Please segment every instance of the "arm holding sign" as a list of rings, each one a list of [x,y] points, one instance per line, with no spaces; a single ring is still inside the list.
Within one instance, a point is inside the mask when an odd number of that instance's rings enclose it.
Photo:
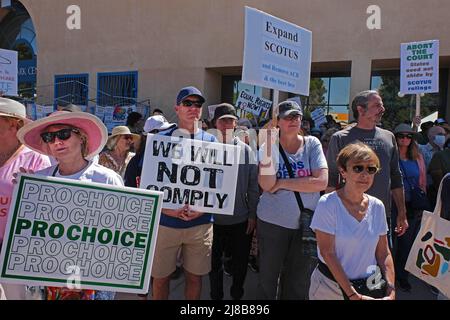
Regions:
[[[259,157],[259,170],[258,181],[261,188],[265,191],[270,191],[275,185],[277,180],[276,175],[277,170],[276,169],[277,162],[274,156],[276,153],[273,147],[276,143],[276,141],[278,134],[276,130],[269,129],[264,132],[266,135],[265,143],[261,147]],[[263,134],[262,129],[259,134]]]

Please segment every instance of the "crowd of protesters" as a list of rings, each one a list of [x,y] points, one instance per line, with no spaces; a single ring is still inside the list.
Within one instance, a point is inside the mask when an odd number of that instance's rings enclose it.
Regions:
[[[6,98],[0,98],[0,189],[0,247],[3,238],[16,174],[22,172],[96,182],[118,186],[140,187],[147,134],[178,136],[180,130],[187,131],[192,139],[238,146],[241,153],[233,216],[194,211],[188,204],[176,209],[162,209],[151,275],[151,293],[140,298],[169,299],[170,281],[177,273],[184,272],[186,299],[200,299],[202,290],[202,276],[209,276],[211,299],[224,299],[224,273],[233,277],[229,295],[236,300],[243,299],[248,263],[258,274],[258,299],[395,299],[395,289],[411,291],[405,263],[420,226],[422,207],[418,208],[412,201],[417,190],[427,194],[428,209],[433,209],[440,184],[447,190],[450,170],[450,127],[444,119],[423,123],[418,133],[419,118],[414,119],[414,124],[401,123],[392,132],[379,127],[386,108],[378,91],[362,91],[353,99],[351,109],[355,122],[347,125],[339,124],[330,116],[319,126],[306,117],[300,104],[292,100],[283,101],[270,111],[271,119],[258,134],[260,143],[255,149],[251,137],[255,124],[245,118],[239,119],[234,106],[226,103],[218,105],[211,120],[201,122],[202,108],[206,100],[201,91],[192,86],[181,89],[176,96],[174,110],[178,119],[177,124],[168,122],[159,108],[145,122],[141,114],[131,113],[126,126],[114,127],[110,136],[102,122],[93,115],[75,110],[58,111],[34,122],[27,119],[24,105]],[[44,299],[114,299],[114,292],[46,287]],[[0,299],[24,299],[25,286],[0,284]],[[383,285],[371,292],[363,283],[376,272],[381,272]],[[450,200],[443,198],[443,217],[449,217]],[[220,134],[210,134],[210,127]]]

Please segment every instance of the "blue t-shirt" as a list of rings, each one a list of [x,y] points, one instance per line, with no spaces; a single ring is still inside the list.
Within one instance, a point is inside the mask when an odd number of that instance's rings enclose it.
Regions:
[[[419,174],[420,176],[419,167],[417,161],[413,160],[404,160],[400,159],[399,162],[402,173],[403,182],[405,194],[405,201],[408,202],[411,200],[411,188],[414,186],[416,189],[419,185]]]
[[[205,213],[201,216],[195,219],[188,221],[181,220],[181,219],[169,216],[163,213],[161,213],[160,221],[160,225],[173,228],[189,228],[195,226],[204,224],[213,223],[213,215],[210,213]],[[217,142],[216,137],[202,130],[198,130],[196,134],[191,134],[191,139],[193,139],[211,142]],[[159,133],[162,135],[168,136],[172,136],[172,133],[178,128],[174,128],[174,129],[166,131]]]

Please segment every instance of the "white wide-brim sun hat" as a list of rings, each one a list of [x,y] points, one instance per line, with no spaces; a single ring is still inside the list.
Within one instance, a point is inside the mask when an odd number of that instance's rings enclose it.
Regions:
[[[0,97],[0,116],[7,117],[16,118],[24,121],[25,125],[26,124],[33,121],[29,119],[28,119],[26,115],[26,109],[24,105],[14,100],[6,98]]]
[[[89,160],[101,152],[107,140],[108,136],[107,128],[99,118],[91,114],[84,112],[78,112],[56,111],[47,117],[39,119],[24,126],[17,132],[17,137],[22,144],[35,151],[45,155],[50,155],[48,145],[42,140],[41,135],[48,126],[55,125],[67,125],[72,127],[81,129],[87,136],[87,154],[85,158]]]

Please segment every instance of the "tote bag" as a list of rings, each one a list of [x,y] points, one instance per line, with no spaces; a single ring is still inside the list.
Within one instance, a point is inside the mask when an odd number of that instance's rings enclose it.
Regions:
[[[450,221],[444,219],[440,217],[442,204],[441,199],[442,181],[438,193],[436,206],[434,212],[424,211],[421,223],[421,228],[413,244],[406,263],[405,269],[420,279],[437,288],[446,296],[450,298],[450,270],[449,266],[450,262]]]

